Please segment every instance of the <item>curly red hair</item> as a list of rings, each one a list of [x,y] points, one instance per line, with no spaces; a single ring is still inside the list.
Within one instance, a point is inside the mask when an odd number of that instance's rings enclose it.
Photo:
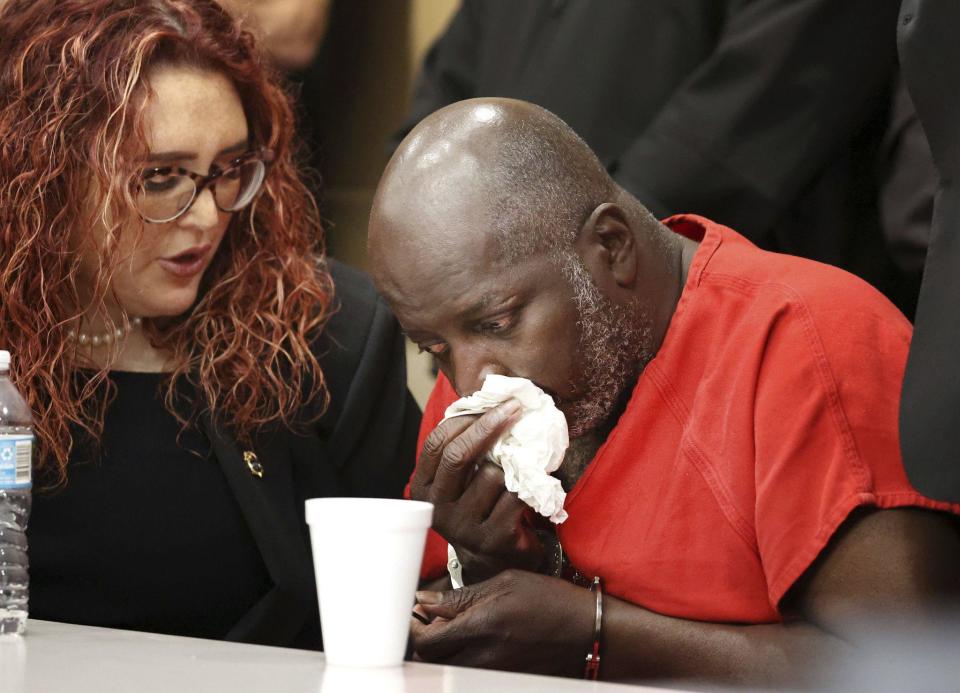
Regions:
[[[269,422],[296,426],[309,403],[315,416],[326,407],[327,393],[321,369],[310,347],[329,314],[334,287],[322,259],[322,233],[316,205],[295,166],[292,142],[294,121],[290,100],[260,56],[251,36],[212,0],[7,0],[0,8],[0,343],[15,354],[13,378],[34,412],[39,454],[36,469],[50,474],[53,484],[66,482],[68,460],[79,435],[98,442],[111,392],[107,366],[89,375],[67,330],[83,313],[77,289],[79,258],[69,241],[77,231],[104,224],[109,238],[122,233],[132,209],[130,179],[146,146],[143,123],[150,68],[163,63],[217,70],[232,80],[243,102],[253,143],[272,149],[276,157],[257,202],[233,216],[221,247],[204,276],[196,304],[182,316],[143,323],[153,344],[172,353],[173,371],[165,381],[165,406],[186,424],[180,405],[175,408],[175,381],[185,376],[195,387],[194,413],[211,410],[243,443]],[[109,291],[111,257],[103,256],[94,301],[102,299]]]

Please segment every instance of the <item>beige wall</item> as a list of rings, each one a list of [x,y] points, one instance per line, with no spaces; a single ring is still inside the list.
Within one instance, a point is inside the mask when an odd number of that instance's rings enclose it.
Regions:
[[[411,53],[414,59],[411,72],[411,82],[423,55],[439,34],[443,31],[459,4],[458,0],[412,0],[409,27],[410,45]]]

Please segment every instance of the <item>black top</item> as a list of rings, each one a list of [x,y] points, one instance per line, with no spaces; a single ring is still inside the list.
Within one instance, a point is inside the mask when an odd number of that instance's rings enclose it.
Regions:
[[[800,3],[777,0],[464,0],[445,33],[427,53],[402,135],[435,109],[464,98],[502,96],[533,101],[561,117],[590,145],[620,184],[660,217],[675,213],[698,213],[735,228],[762,247],[816,259],[852,270],[885,290],[909,310],[915,287],[897,272],[886,252],[877,212],[877,151],[888,123],[889,93],[895,74],[895,35],[898,0],[810,0]]]
[[[960,18],[960,4],[955,0],[903,0],[900,21],[900,54],[903,74],[928,139],[940,179],[912,342],[905,375],[900,412],[900,435],[905,468],[912,483],[924,496],[960,503],[960,367],[956,358],[960,350],[960,320],[957,315],[957,300],[960,295],[960,111],[960,44],[956,36]]]
[[[78,452],[71,460],[68,485],[58,493],[36,495],[29,532],[31,571],[30,614],[36,618],[221,639],[269,587],[269,576],[234,496],[204,434],[195,428],[181,432],[180,423],[164,408],[160,374],[112,373],[117,395],[107,411],[100,454]]]
[[[400,497],[413,467],[420,412],[406,388],[403,337],[395,320],[364,274],[330,261],[336,289],[336,311],[313,346],[330,392],[330,405],[318,422],[255,432],[252,447],[239,446],[228,421],[203,412],[196,428],[177,439],[178,423],[157,404],[155,375],[115,374],[119,399],[108,411],[102,458],[98,463],[71,464],[66,489],[52,497],[35,492],[29,539],[31,543],[31,617],[221,638],[236,641],[315,648],[321,646],[318,611],[304,502],[309,497],[334,496]],[[253,474],[243,456],[255,452],[263,474]]]

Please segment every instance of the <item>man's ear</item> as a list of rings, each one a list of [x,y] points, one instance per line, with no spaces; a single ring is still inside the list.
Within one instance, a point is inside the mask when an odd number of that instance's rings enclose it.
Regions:
[[[616,204],[607,202],[596,207],[579,231],[574,248],[600,287],[612,289],[613,286],[603,287],[607,281],[621,288],[631,288],[636,281],[639,266],[638,249],[634,234],[624,210]]]

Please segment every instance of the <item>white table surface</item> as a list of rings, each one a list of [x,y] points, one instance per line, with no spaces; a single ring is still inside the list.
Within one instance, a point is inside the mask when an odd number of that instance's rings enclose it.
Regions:
[[[55,623],[31,620],[24,637],[0,637],[0,692],[5,693],[56,693],[63,690],[78,693],[132,692],[137,693],[200,691],[239,693],[247,692],[374,693],[561,693],[621,691],[654,691],[659,689],[407,662],[402,668],[377,670],[326,669],[322,653]]]

